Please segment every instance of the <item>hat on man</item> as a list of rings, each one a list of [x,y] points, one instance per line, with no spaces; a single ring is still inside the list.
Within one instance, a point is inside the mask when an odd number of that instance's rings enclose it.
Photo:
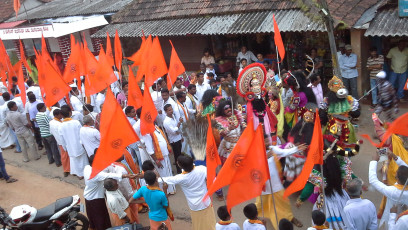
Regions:
[[[384,79],[386,78],[386,72],[384,71],[380,71],[376,76],[377,78]]]
[[[348,50],[352,50],[352,46],[350,44],[346,44],[348,45],[345,45],[345,49]]]

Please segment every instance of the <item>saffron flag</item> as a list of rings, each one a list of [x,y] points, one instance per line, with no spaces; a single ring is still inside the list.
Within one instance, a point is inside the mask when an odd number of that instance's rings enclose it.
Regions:
[[[71,53],[67,61],[63,76],[64,81],[68,83],[74,81],[72,80],[77,79],[79,83],[81,74],[80,72],[81,54],[81,50],[80,45],[76,43],[73,34],[70,35],[71,43]],[[80,84],[77,85],[80,86]]]
[[[14,0],[14,2],[13,7],[16,14],[16,17],[18,17],[18,13],[21,6],[20,1],[21,0]]]
[[[98,62],[95,57],[89,49],[87,45],[86,40],[84,40],[84,45],[81,50],[83,63],[84,63],[85,74],[86,78],[85,83],[85,92],[86,96],[89,96],[99,92],[99,91],[95,90],[94,87],[93,83],[98,66]]]
[[[275,17],[273,14],[273,18],[274,26],[273,24],[274,30],[274,40],[275,44],[278,49],[278,52],[281,59],[280,62],[282,62],[284,58],[285,54],[285,50],[281,35],[279,30],[278,25],[275,19]]]
[[[146,73],[146,71],[148,67],[149,57],[152,45],[152,39],[151,35],[149,35],[146,40],[144,44],[143,49],[141,54],[141,58],[138,71],[137,72],[136,78],[137,82],[141,81],[143,77]]]
[[[26,101],[26,92],[25,85],[24,76],[22,68],[22,63],[23,62],[19,61],[13,66],[15,72],[17,76],[17,84],[20,90],[20,93],[21,99],[25,107]]]
[[[170,62],[170,66],[169,66],[167,82],[168,89],[172,89],[172,86],[177,79],[177,77],[185,72],[185,68],[182,63],[170,39],[169,41],[172,47]]]
[[[314,126],[313,135],[309,148],[307,155],[307,157],[302,170],[300,174],[293,182],[284,192],[284,197],[287,197],[293,193],[297,192],[304,188],[315,164],[323,165],[323,151],[324,147],[322,130],[321,127],[320,119],[317,109],[316,111],[316,117]]]
[[[137,83],[136,78],[133,73],[132,68],[129,68],[128,85],[129,90],[128,91],[128,105],[133,106],[137,109],[143,106],[143,98],[142,93]]]
[[[128,59],[134,62],[133,65],[134,66],[139,66],[141,64],[142,60],[142,54],[143,54],[146,42],[146,39],[143,35],[142,38],[142,42],[139,49],[130,57],[128,57]]]
[[[0,76],[4,86],[8,86],[8,88],[9,90],[9,92],[12,87],[12,83],[11,78],[13,74],[13,67],[10,60],[4,45],[1,39],[0,40]],[[7,84],[6,80],[8,77],[8,85]]]
[[[111,42],[108,31],[107,33],[107,37],[106,50],[106,57],[108,61],[108,62],[111,67],[114,66],[114,58],[112,48]]]
[[[22,44],[21,40],[19,40],[20,55],[21,57],[20,59],[23,63],[25,67],[31,75],[32,71],[29,65],[28,64],[25,56],[24,47]]]
[[[207,188],[210,188],[216,176],[216,169],[220,164],[221,166],[221,160],[220,160],[216,144],[215,139],[213,135],[211,120],[209,116],[209,114],[207,114],[207,118],[209,125],[207,131],[206,152],[206,156],[207,176]]]
[[[141,130],[141,134],[144,135],[151,133],[153,133],[155,129],[155,125],[154,122],[158,114],[158,113],[151,97],[149,90],[145,90],[144,92],[143,99],[143,105],[141,113],[141,118],[140,116],[141,124],[140,128]]]
[[[147,61],[147,69],[145,69],[145,87],[148,88],[153,85],[155,81],[159,78],[163,76],[167,73],[167,66],[165,61],[160,43],[158,37],[154,37]]]
[[[106,95],[106,99],[102,110],[100,122],[101,126],[100,125],[101,140],[100,145],[96,153],[92,168],[91,179],[111,164],[123,156],[123,153],[127,146],[140,140],[139,139],[122,110],[122,109],[109,87]]]
[[[118,68],[119,76],[121,76],[122,60],[123,54],[121,45],[120,40],[118,33],[118,32],[116,29],[114,41],[115,57],[115,63],[117,70]]]

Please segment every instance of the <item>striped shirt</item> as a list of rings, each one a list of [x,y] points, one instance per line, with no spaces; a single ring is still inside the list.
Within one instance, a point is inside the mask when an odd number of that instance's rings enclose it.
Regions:
[[[384,59],[383,55],[377,55],[379,56],[375,58],[369,57],[367,60],[367,68],[371,67],[369,66],[379,65],[383,65],[384,63]],[[370,72],[370,78],[376,78],[376,75],[383,69],[381,68],[375,68],[377,69],[372,69]]]
[[[50,122],[49,119],[48,115],[44,112],[38,112],[35,118],[38,125],[40,129],[41,137],[48,137],[52,135],[50,131],[49,122]]]

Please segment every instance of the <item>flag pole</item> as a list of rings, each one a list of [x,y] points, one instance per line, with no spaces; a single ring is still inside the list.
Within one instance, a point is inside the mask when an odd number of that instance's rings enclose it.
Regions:
[[[278,48],[275,43],[276,51],[276,56],[278,69],[279,79],[281,77],[280,70],[279,57],[279,53]]]
[[[273,204],[276,221],[278,227],[279,225],[279,223],[277,213],[275,202],[274,193],[272,185],[271,179],[269,179],[269,183],[271,188],[271,192]]]

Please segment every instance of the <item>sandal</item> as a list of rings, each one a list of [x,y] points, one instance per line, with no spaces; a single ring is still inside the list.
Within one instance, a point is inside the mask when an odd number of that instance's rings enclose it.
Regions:
[[[13,178],[9,178],[6,182],[7,183],[11,183],[19,181],[18,180]]]
[[[148,209],[147,207],[143,207],[139,212],[140,213],[145,213],[149,210]]]
[[[303,227],[303,225],[299,220],[294,217],[291,221],[295,226],[299,228]]]

